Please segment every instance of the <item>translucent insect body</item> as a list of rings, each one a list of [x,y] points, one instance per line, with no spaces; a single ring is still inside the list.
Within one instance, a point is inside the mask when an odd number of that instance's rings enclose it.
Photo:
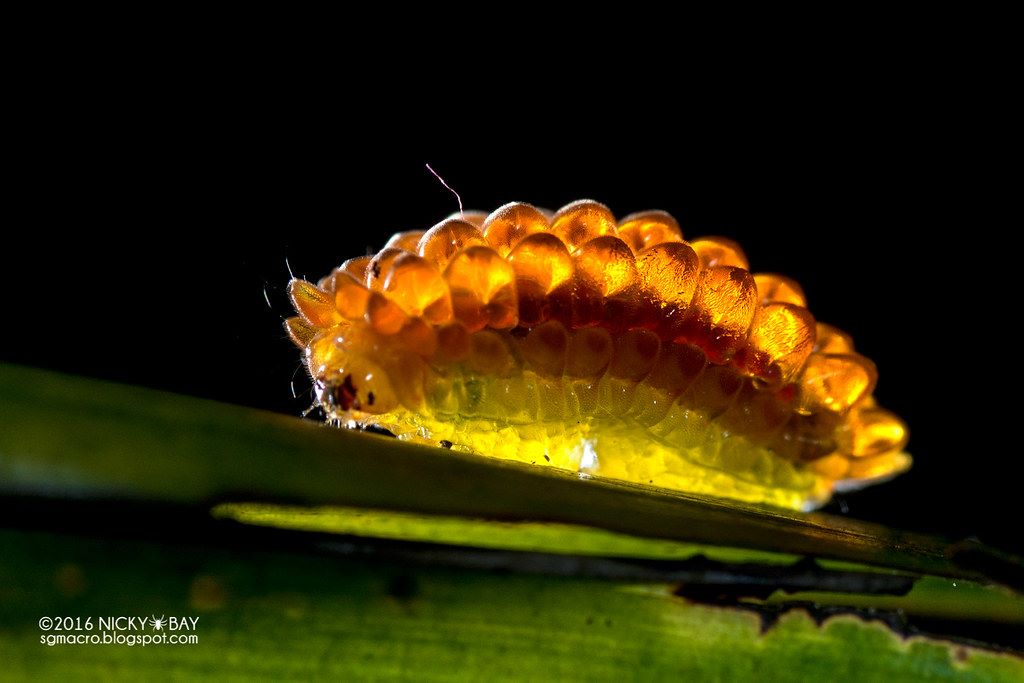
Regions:
[[[716,236],[685,242],[676,220],[662,211],[647,211],[617,220],[603,204],[583,199],[551,215],[524,203],[507,204],[489,215],[472,212],[445,220],[426,231],[397,233],[377,255],[350,259],[316,285],[294,279],[289,288],[298,316],[286,321],[290,336],[303,351],[320,403],[330,419],[388,430],[403,439],[668,488],[797,508],[820,506],[838,486],[858,486],[897,474],[910,466],[904,424],[871,399],[877,376],[873,362],[855,352],[849,335],[813,319],[798,283],[776,274],[753,274],[739,245]]]

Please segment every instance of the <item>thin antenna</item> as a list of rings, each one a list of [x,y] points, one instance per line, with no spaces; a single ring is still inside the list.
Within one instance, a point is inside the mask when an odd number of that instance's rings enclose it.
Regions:
[[[442,185],[454,194],[458,202],[460,215],[463,218],[465,218],[462,201],[460,195],[433,169],[432,169],[428,162],[425,165],[428,171],[438,179]]]

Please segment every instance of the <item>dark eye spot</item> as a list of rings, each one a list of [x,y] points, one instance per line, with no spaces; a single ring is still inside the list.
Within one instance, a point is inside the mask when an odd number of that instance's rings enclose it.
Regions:
[[[374,393],[372,391],[368,393],[367,400],[367,404],[371,406],[374,405],[375,399]]]
[[[331,390],[330,399],[334,406],[346,411],[353,407],[359,409],[359,403],[357,399],[357,391],[352,381],[352,375],[347,375],[342,383],[334,385]]]
[[[385,428],[375,424],[366,424],[359,427],[362,431],[392,437],[397,436],[392,432]]]
[[[453,442],[452,442],[448,440],[441,440],[439,445],[443,448],[447,449],[451,449],[453,446]]]

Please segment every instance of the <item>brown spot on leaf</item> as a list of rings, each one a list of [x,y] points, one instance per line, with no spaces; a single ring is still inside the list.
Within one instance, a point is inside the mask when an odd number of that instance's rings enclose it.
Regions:
[[[54,576],[54,582],[57,589],[64,597],[76,597],[84,593],[87,587],[87,583],[81,567],[75,564],[65,564],[58,568]]]
[[[189,589],[189,604],[191,608],[200,611],[214,611],[222,609],[227,604],[227,592],[221,580],[216,577],[208,575],[198,575],[192,582]]]

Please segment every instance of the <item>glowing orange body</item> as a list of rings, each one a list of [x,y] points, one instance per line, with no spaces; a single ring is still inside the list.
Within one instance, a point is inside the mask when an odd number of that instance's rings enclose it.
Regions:
[[[604,457],[602,474],[676,488],[697,488],[717,494],[792,506],[821,503],[837,482],[854,483],[889,476],[909,466],[905,427],[895,416],[875,406],[871,394],[878,376],[871,361],[856,353],[848,335],[813,320],[798,283],[777,274],[752,274],[742,249],[729,239],[711,237],[685,242],[675,219],[661,211],[648,211],[617,220],[603,204],[584,200],[568,205],[551,216],[527,204],[507,204],[486,217],[449,218],[426,231],[396,234],[378,255],[349,260],[316,285],[293,279],[290,293],[299,315],[286,323],[293,340],[303,349],[322,404],[330,418],[380,424],[404,438],[438,441],[443,433],[463,449],[533,461],[524,452],[550,454],[573,439],[601,443],[643,451],[642,439],[656,440],[660,470],[630,454],[606,452],[563,457],[556,465],[572,467]],[[692,470],[682,474],[672,462],[672,448],[688,448],[690,463],[703,458],[694,430],[698,422],[717,458],[695,466],[709,471],[708,482],[727,474],[741,484],[696,486]],[[797,479],[804,482],[793,496],[773,493]],[[722,443],[747,459],[721,459]],[[487,430],[506,434],[497,445]],[[773,470],[784,464],[786,477]]]

